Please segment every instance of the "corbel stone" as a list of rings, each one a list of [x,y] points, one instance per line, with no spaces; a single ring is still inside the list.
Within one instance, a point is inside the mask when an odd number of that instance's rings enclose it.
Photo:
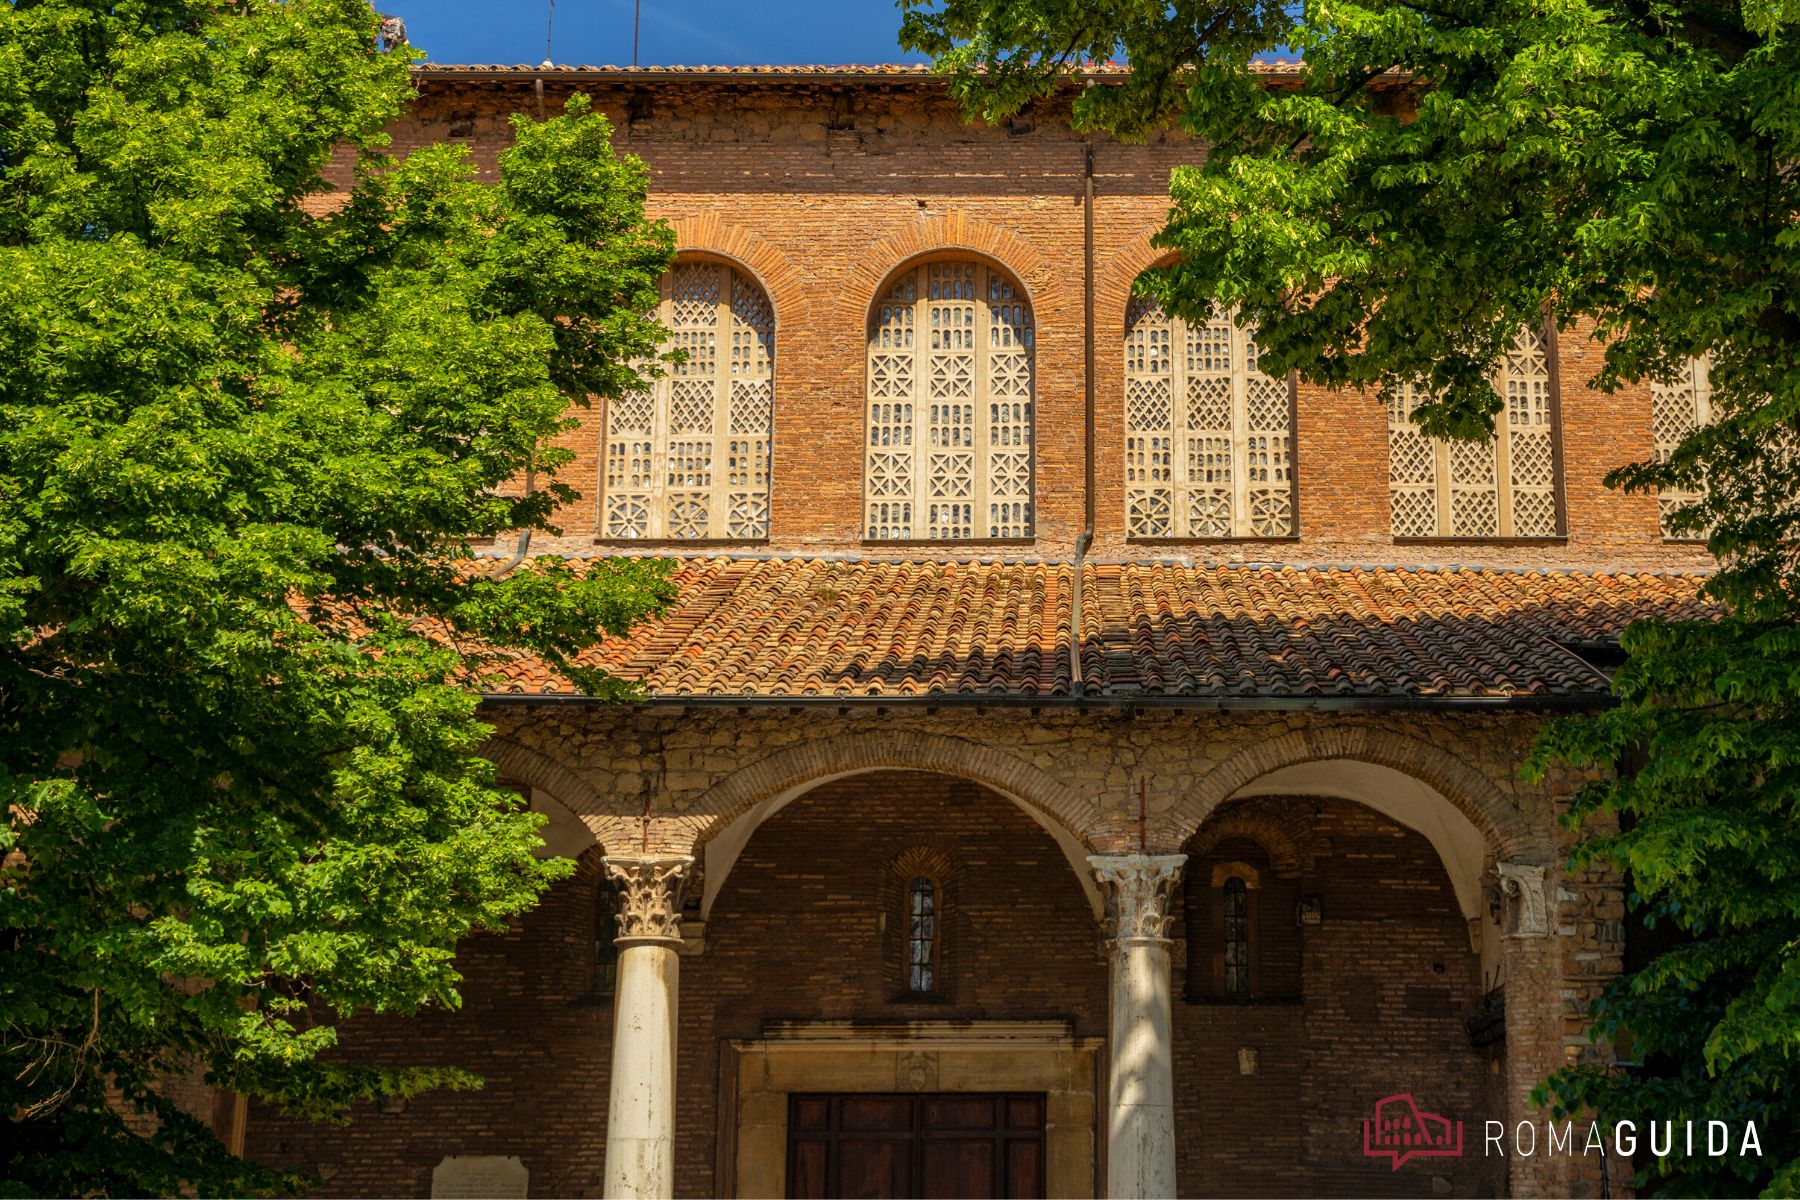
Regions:
[[[1549,930],[1545,882],[1546,870],[1544,866],[1510,862],[1497,862],[1492,871],[1498,878],[1503,907],[1502,920],[1505,936],[1515,938],[1530,938],[1547,937]]]

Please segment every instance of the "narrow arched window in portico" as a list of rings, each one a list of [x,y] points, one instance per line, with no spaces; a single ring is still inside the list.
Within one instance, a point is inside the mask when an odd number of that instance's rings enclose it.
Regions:
[[[1250,993],[1250,928],[1248,912],[1248,890],[1244,877],[1232,877],[1224,881],[1222,892],[1222,934],[1224,989],[1226,995],[1244,997]]]
[[[938,967],[939,932],[938,894],[935,882],[926,876],[912,878],[907,888],[908,974],[907,992],[916,995],[929,995],[936,990]]]

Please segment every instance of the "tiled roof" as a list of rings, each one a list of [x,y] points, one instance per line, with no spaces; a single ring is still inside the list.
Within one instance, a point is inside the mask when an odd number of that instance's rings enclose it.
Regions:
[[[426,76],[509,74],[563,74],[655,78],[706,78],[711,77],[758,78],[851,77],[877,79],[885,78],[936,79],[929,63],[717,65],[655,65],[633,66],[575,64],[423,64],[414,67],[415,74]],[[1129,67],[1119,62],[1089,63],[1070,73],[1074,77],[1123,76],[1129,74]],[[1255,65],[1258,74],[1298,75],[1303,67],[1299,60],[1259,60]]]
[[[1128,703],[1154,697],[1201,703],[1279,700],[1489,701],[1599,698],[1607,692],[1607,678],[1574,651],[1613,643],[1626,623],[1644,616],[1705,617],[1697,576],[1482,570],[1089,563],[1083,567],[1081,663],[1087,697]],[[1075,569],[1068,563],[936,562],[697,558],[678,563],[679,599],[671,613],[591,652],[588,661],[643,684],[650,697],[895,698],[955,695],[1051,700],[1076,694],[1070,654]],[[509,664],[495,695],[567,694],[574,690],[532,659]]]

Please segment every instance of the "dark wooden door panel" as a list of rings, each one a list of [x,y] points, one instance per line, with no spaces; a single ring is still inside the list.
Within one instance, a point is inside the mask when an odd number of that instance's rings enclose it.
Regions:
[[[946,1139],[925,1141],[922,1151],[923,1163],[921,1197],[925,1200],[956,1200],[960,1197],[998,1197],[1004,1194],[999,1187],[995,1142],[992,1138],[981,1140]]]
[[[788,1196],[816,1200],[828,1198],[1014,1198],[1028,1200],[1045,1196],[1045,1097],[1040,1094],[809,1094],[790,1097],[788,1172]]]
[[[838,1187],[829,1194],[849,1200],[879,1200],[911,1194],[911,1139],[875,1140],[847,1136],[838,1142]]]

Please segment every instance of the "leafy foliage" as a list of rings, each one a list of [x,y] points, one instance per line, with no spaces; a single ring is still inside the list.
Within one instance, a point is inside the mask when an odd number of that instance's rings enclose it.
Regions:
[[[517,120],[495,182],[483,182],[461,146],[388,157],[383,132],[411,97],[405,56],[375,52],[367,0],[15,0],[0,7],[0,810],[0,1193],[250,1193],[296,1182],[229,1157],[208,1129],[158,1094],[168,1080],[197,1069],[221,1086],[309,1115],[340,1116],[353,1101],[479,1081],[429,1064],[383,1070],[333,1060],[334,1024],[348,1014],[457,1004],[456,942],[524,911],[567,864],[535,858],[539,819],[493,781],[475,687],[492,654],[533,652],[603,696],[629,689],[573,660],[603,634],[619,634],[671,598],[663,564],[611,561],[581,572],[550,558],[504,575],[471,561],[467,540],[548,525],[576,491],[558,477],[568,406],[642,387],[631,363],[654,358],[663,333],[651,318],[673,236],[644,218],[645,169],[611,153],[609,124],[578,97],[550,121]],[[320,174],[335,153],[355,160],[354,188],[330,197]]]
[[[1758,1119],[1766,1158],[1675,1158],[1650,1165],[1643,1185],[1691,1195],[1800,1192],[1800,946],[1800,777],[1795,776],[1800,717],[1800,224],[1800,52],[1791,5],[1769,2],[1630,0],[1195,0],[904,0],[903,44],[933,54],[964,106],[990,120],[1072,87],[1076,125],[1137,139],[1173,123],[1208,147],[1203,164],[1172,173],[1170,221],[1157,242],[1176,257],[1146,285],[1170,308],[1192,317],[1234,304],[1259,331],[1265,369],[1343,388],[1421,387],[1420,424],[1433,435],[1485,438],[1501,405],[1488,372],[1523,323],[1555,317],[1566,340],[1593,335],[1605,345],[1599,387],[1672,376],[1689,358],[1710,358],[1716,417],[1665,461],[1617,465],[1608,482],[1630,490],[1705,484],[1708,496],[1677,516],[1677,529],[1706,536],[1722,567],[1707,586],[1727,618],[1714,624],[1641,624],[1627,633],[1616,709],[1550,729],[1530,767],[1541,772],[1556,760],[1609,769],[1629,750],[1649,765],[1582,789],[1570,819],[1593,832],[1579,854],[1627,869],[1639,912],[1682,931],[1687,943],[1612,989],[1595,1016],[1599,1033],[1628,1028],[1647,1065],[1625,1075],[1594,1064],[1558,1073],[1551,1086],[1560,1103],[1649,1118]],[[1296,73],[1271,73],[1268,56],[1293,51],[1305,60]],[[1084,64],[1123,58],[1130,76],[1083,74]]]

